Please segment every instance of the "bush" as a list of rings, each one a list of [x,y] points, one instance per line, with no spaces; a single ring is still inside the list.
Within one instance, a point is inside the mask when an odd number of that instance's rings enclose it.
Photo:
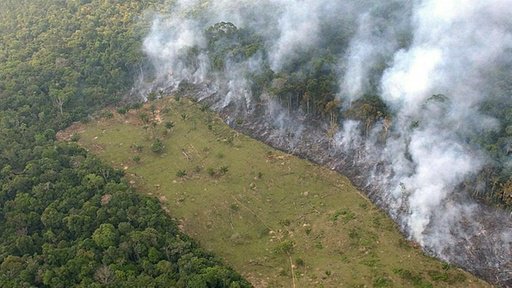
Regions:
[[[101,116],[108,119],[114,118],[112,117],[114,116],[112,112],[108,110],[107,110],[103,112]]]
[[[144,103],[137,102],[139,103],[134,103],[129,106],[129,109],[132,109],[137,110],[141,108],[142,108],[143,104]]]
[[[182,178],[186,176],[187,176],[187,172],[184,170],[179,170],[176,172],[176,176]]]
[[[150,119],[148,114],[146,113],[141,113],[139,116],[139,117],[143,123],[148,124]]]
[[[200,108],[200,111],[204,112],[209,109],[209,105],[207,104],[202,104]]]
[[[132,147],[136,152],[141,153],[143,150],[143,145],[139,144],[133,144]]]
[[[171,129],[175,126],[174,122],[170,121],[166,121],[164,125],[166,129],[170,130]]]
[[[163,152],[165,147],[163,143],[160,139],[157,138],[153,143],[151,146],[151,150],[155,153],[159,154]]]
[[[80,135],[77,133],[73,133],[70,139],[72,142],[76,142],[80,140]]]
[[[229,167],[227,166],[221,166],[219,169],[219,173],[222,175],[224,175],[229,171]]]
[[[274,252],[277,253],[292,254],[294,249],[295,243],[291,240],[285,240],[277,245],[274,249]]]
[[[127,108],[125,107],[119,107],[121,108],[117,108],[117,113],[121,115],[125,115],[127,112]]]

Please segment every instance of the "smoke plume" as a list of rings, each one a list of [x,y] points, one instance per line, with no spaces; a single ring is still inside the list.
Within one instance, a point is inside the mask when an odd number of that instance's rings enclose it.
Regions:
[[[251,113],[262,102],[267,120],[291,149],[300,144],[301,134],[308,132],[296,118],[306,111],[292,113],[285,103],[276,101],[272,92],[284,86],[279,81],[288,77],[303,77],[317,62],[308,60],[317,52],[332,55],[333,61],[320,67],[319,71],[332,71],[336,78],[335,96],[340,115],[353,108],[354,103],[368,95],[377,95],[389,111],[389,115],[367,124],[359,119],[336,117],[331,149],[351,157],[357,167],[365,167],[367,176],[365,186],[372,191],[372,199],[385,208],[406,234],[432,254],[503,284],[512,279],[511,264],[511,219],[505,212],[488,208],[469,197],[469,191],[483,189],[476,178],[486,166],[498,164],[512,171],[511,153],[501,153],[502,146],[497,147],[499,156],[493,155],[479,139],[506,130],[512,137],[512,126],[505,127],[504,117],[512,121],[512,78],[512,0],[479,1],[475,0],[361,1],[239,0],[195,1],[180,0],[175,3],[167,14],[156,15],[150,32],[144,42],[144,50],[153,63],[155,71],[150,84],[161,89],[177,89],[181,83],[189,83],[203,86],[203,97],[212,97],[218,110],[229,106],[243,113]],[[218,28],[228,36],[230,29],[239,29],[257,41],[258,46],[243,58],[232,52],[219,61],[209,50],[213,44],[207,28],[221,22],[234,24]],[[267,75],[269,70],[274,77],[268,89],[257,89],[259,81],[253,75]],[[237,51],[238,36],[225,41],[232,51]],[[508,109],[504,116],[495,115],[490,107],[499,106]],[[288,106],[293,106],[295,97],[291,94]],[[326,130],[329,125],[324,123],[318,130]],[[511,142],[512,138],[497,143]]]

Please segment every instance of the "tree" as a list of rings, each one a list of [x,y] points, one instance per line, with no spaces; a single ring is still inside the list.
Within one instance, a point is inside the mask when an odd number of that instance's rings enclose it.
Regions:
[[[62,223],[62,214],[52,207],[48,206],[44,211],[41,216],[41,222],[48,228],[57,228],[61,227]]]
[[[82,185],[88,189],[93,190],[98,190],[104,184],[104,180],[102,177],[92,173],[88,174],[82,179]]]
[[[92,238],[96,244],[97,245],[105,249],[111,246],[114,246],[117,242],[117,232],[113,225],[111,224],[101,224],[99,228],[95,230],[92,236]]]
[[[94,275],[94,279],[103,285],[108,285],[114,282],[115,280],[115,275],[111,269],[108,266],[102,265],[96,271]]]
[[[24,262],[20,257],[10,255],[5,258],[5,260],[1,263],[0,268],[0,272],[9,278],[13,279],[17,277],[22,270],[23,272],[25,263]]]
[[[67,102],[74,96],[75,92],[75,88],[68,85],[62,89],[55,88],[51,88],[50,91],[50,96],[53,102],[55,107],[58,108],[61,116],[63,115],[63,107],[66,102]]]

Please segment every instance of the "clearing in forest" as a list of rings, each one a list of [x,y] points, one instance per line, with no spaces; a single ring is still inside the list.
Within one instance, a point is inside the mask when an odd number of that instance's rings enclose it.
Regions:
[[[217,255],[243,275],[256,287],[487,287],[486,283],[465,272],[424,255],[421,250],[405,240],[391,220],[356,190],[347,178],[328,169],[279,151],[230,129],[216,114],[200,104],[184,98],[169,97],[146,104],[141,109],[104,111],[100,117],[85,124],[79,123],[58,134],[60,138],[76,141],[104,160],[125,171],[129,182],[141,192],[157,197],[168,212],[180,224],[180,228],[195,239],[206,249]]]

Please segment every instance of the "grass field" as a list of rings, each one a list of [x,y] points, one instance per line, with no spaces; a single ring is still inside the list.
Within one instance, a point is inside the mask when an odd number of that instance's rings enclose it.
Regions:
[[[276,150],[230,129],[216,114],[189,99],[168,97],[122,115],[114,111],[105,111],[101,117],[86,124],[76,124],[59,135],[64,139],[73,139],[106,161],[126,171],[128,180],[143,193],[159,198],[163,206],[180,224],[181,229],[194,238],[206,249],[219,256],[243,275],[256,287],[485,287],[489,285],[469,274],[426,256],[413,244],[403,238],[391,220],[353,187],[347,178],[327,169]],[[158,150],[157,138],[161,140],[163,151],[155,153],[151,149]]]

